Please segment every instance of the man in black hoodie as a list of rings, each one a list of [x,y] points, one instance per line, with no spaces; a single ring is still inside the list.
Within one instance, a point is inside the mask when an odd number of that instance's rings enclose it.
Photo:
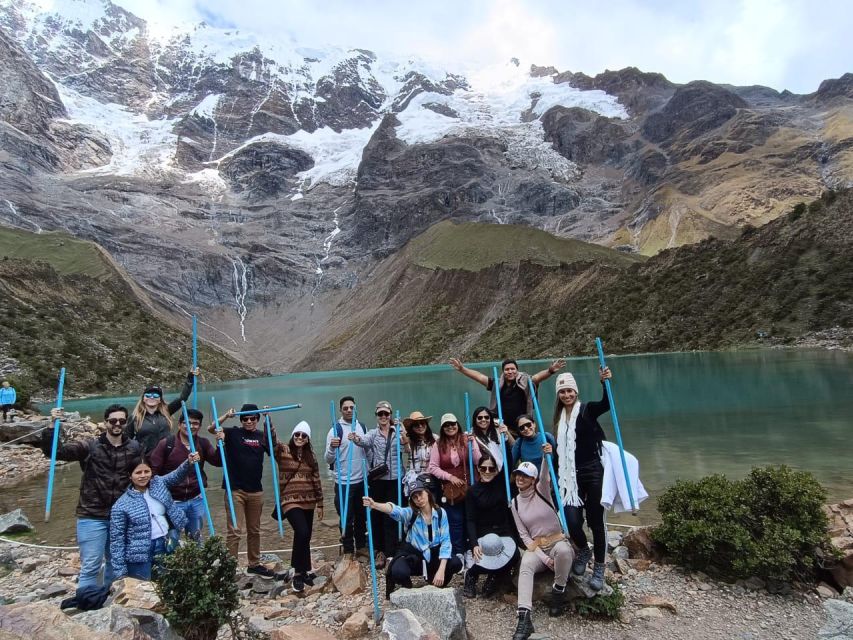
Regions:
[[[138,459],[142,453],[140,445],[137,441],[129,439],[124,433],[128,415],[127,409],[119,405],[110,405],[104,412],[106,431],[96,438],[89,438],[64,443],[60,440],[57,447],[57,460],[78,461],[83,471],[76,513],[77,517],[76,533],[80,552],[80,572],[78,580],[78,589],[89,586],[98,586],[101,567],[106,561],[103,579],[104,586],[109,586],[113,579],[109,553],[109,536],[110,512],[114,503],[125,491],[130,481],[128,469],[130,461]],[[51,427],[43,432],[41,446],[46,457],[51,455],[54,431]],[[62,418],[61,410],[54,409],[51,413],[53,419]]]

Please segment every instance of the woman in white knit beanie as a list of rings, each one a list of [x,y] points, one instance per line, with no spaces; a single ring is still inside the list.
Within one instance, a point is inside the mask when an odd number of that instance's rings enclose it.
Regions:
[[[602,399],[597,402],[580,402],[578,386],[573,375],[569,373],[561,373],[556,380],[557,397],[553,420],[557,443],[557,456],[559,464],[559,490],[571,539],[580,550],[572,566],[573,574],[583,575],[592,555],[595,559],[593,573],[588,584],[597,591],[603,588],[606,550],[606,533],[604,521],[604,509],[601,502],[604,471],[600,456],[604,433],[597,418],[610,410],[608,397],[604,388],[604,380],[612,377],[609,367],[598,371],[602,387]],[[593,535],[593,552],[591,553],[583,529],[584,515]]]

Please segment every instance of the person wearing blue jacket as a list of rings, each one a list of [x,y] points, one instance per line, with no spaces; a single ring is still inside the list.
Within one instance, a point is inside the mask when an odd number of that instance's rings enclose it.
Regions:
[[[537,431],[535,422],[529,414],[523,414],[518,417],[517,422],[519,437],[515,442],[512,449],[512,468],[516,468],[521,462],[531,462],[538,469],[541,465],[543,456],[541,439]],[[546,441],[556,451],[556,441],[551,433],[545,432]]]
[[[114,578],[130,577],[143,580],[150,580],[153,565],[159,556],[165,554],[170,528],[181,531],[186,523],[186,514],[175,503],[169,490],[182,481],[187,475],[190,463],[197,464],[200,458],[199,453],[191,453],[186,461],[168,475],[154,476],[149,462],[144,458],[137,458],[128,465],[130,484],[126,491],[112,506],[110,521],[110,552]]]
[[[4,422],[10,422],[8,415],[16,401],[16,391],[14,387],[13,388],[8,380],[3,380],[0,389],[0,409],[2,409],[3,419]]]

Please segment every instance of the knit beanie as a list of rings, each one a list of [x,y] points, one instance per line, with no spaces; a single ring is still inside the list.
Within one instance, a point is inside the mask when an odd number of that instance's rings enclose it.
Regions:
[[[310,439],[311,435],[311,429],[309,425],[306,421],[300,421],[293,429],[292,436],[298,433],[302,433],[306,434]]]
[[[579,392],[577,384],[573,375],[567,372],[559,375],[556,380],[556,393],[563,389],[573,389],[577,393]]]

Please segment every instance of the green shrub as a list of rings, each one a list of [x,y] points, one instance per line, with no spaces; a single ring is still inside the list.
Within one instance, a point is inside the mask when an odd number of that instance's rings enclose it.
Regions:
[[[238,619],[235,613],[239,606],[239,596],[236,580],[237,560],[229,555],[220,537],[214,535],[203,544],[190,543],[182,546],[164,559],[163,565],[155,574],[158,595],[166,608],[165,617],[176,631],[187,640],[212,640],[216,638],[219,628],[225,624],[234,625]]]
[[[573,601],[573,605],[577,613],[582,616],[597,617],[611,619],[617,618],[625,601],[625,597],[618,582],[608,578],[607,583],[613,590],[610,595],[598,595],[592,598],[580,598]]]
[[[756,468],[743,480],[731,481],[720,475],[713,475],[697,481],[679,481],[662,495],[658,506],[663,522],[652,531],[653,538],[664,546],[668,554],[678,564],[730,578],[746,578],[752,576],[783,581],[812,579],[820,550],[825,553],[829,548],[826,516],[823,509],[827,493],[811,474],[781,467]]]

